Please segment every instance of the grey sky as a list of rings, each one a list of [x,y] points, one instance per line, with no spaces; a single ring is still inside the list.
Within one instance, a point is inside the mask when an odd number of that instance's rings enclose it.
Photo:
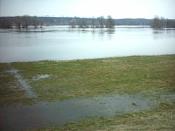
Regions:
[[[25,15],[46,16],[71,16],[90,17],[105,16],[110,15],[115,18],[152,18],[155,16],[162,16],[166,18],[175,18],[175,0],[0,0],[0,16],[10,16]]]

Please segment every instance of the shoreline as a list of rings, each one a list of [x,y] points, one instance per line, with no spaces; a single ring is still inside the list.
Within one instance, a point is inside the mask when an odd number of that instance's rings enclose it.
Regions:
[[[157,55],[136,55],[120,56],[115,56],[107,57],[91,58],[85,58],[75,59],[77,58],[73,59],[66,59],[68,60],[64,59],[56,60],[52,59],[38,60],[28,60],[30,61],[25,60],[19,61],[21,60],[17,61],[13,61],[7,62],[3,61],[1,62],[0,60],[0,64],[4,64],[19,63],[29,63],[33,62],[31,63],[38,62],[48,62],[46,61],[50,62],[48,61],[59,62],[72,62],[77,61],[96,60],[112,59],[123,58],[139,57],[156,57],[171,56],[175,56],[175,54],[159,54]]]

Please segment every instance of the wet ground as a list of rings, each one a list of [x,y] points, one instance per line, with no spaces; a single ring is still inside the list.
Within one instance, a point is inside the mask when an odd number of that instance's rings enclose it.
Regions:
[[[37,75],[33,77],[32,78],[33,81],[35,81],[49,78],[50,76],[47,74],[40,74],[38,75]]]
[[[43,128],[57,126],[62,126],[67,123],[74,122],[87,118],[96,117],[108,117],[119,116],[128,113],[138,112],[152,109],[160,105],[158,103],[164,102],[175,101],[175,94],[164,94],[153,97],[144,96],[140,94],[136,94],[130,95],[127,94],[123,95],[116,94],[111,96],[105,96],[89,97],[85,98],[83,97],[65,100],[61,101],[49,102],[37,102],[31,105],[26,105],[18,104],[14,105],[0,106],[0,130],[5,131],[9,130],[10,131],[18,130],[16,131],[34,128]],[[20,85],[22,90],[25,90],[27,96],[32,98],[36,98],[38,96],[33,92],[31,86],[27,82],[21,75],[19,71],[11,67],[10,66],[10,70],[6,71],[15,77],[17,81]],[[41,74],[34,77],[33,80],[45,79],[51,76],[46,74],[42,75]]]
[[[22,130],[32,128],[41,128],[53,126],[59,126],[85,118],[90,117],[110,117],[116,115],[123,115],[121,114],[136,112],[150,109],[156,106],[155,102],[149,99],[143,97],[139,95],[116,95],[114,96],[103,96],[88,98],[80,98],[67,100],[56,102],[40,102],[36,104],[30,105],[21,105],[1,107],[0,109],[1,115],[0,113],[1,121],[1,129],[4,130]]]
[[[32,90],[32,88],[27,82],[21,75],[18,70],[17,70],[10,65],[9,66],[10,69],[5,72],[7,72],[15,78],[16,78],[16,79],[19,84],[21,89],[25,91],[26,96],[30,98],[36,98],[37,96]]]

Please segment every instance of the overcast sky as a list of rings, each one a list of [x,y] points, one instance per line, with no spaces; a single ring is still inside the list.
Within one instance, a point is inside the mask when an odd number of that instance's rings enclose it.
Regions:
[[[114,18],[152,18],[155,16],[161,16],[167,18],[175,18],[175,0],[0,0],[0,16],[12,16],[25,15],[46,16],[69,16],[90,17],[105,16],[110,15]]]

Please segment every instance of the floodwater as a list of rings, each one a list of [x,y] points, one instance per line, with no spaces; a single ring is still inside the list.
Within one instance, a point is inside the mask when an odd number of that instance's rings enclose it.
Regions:
[[[0,129],[5,131],[8,130],[22,130],[34,128],[40,128],[57,126],[61,126],[67,123],[78,121],[84,118],[95,117],[111,117],[116,115],[117,116],[128,113],[136,112],[144,110],[148,110],[156,106],[155,101],[152,100],[144,97],[140,95],[117,95],[113,96],[102,96],[87,98],[79,98],[67,100],[56,102],[41,102],[31,105],[20,105],[0,107]]]
[[[0,62],[7,62],[26,61],[49,60],[70,60],[75,59],[98,58],[111,57],[120,56],[143,55],[154,55],[175,54],[175,29],[155,30],[148,27],[144,28],[132,27],[116,27],[115,30],[99,29],[88,29],[84,30],[80,29],[71,29],[67,27],[50,26],[41,28],[43,29],[23,31],[11,30],[0,30]]]
[[[46,79],[50,77],[50,75],[46,74],[39,74],[41,75],[37,75],[31,78],[33,79],[31,80],[35,81],[43,79]]]

